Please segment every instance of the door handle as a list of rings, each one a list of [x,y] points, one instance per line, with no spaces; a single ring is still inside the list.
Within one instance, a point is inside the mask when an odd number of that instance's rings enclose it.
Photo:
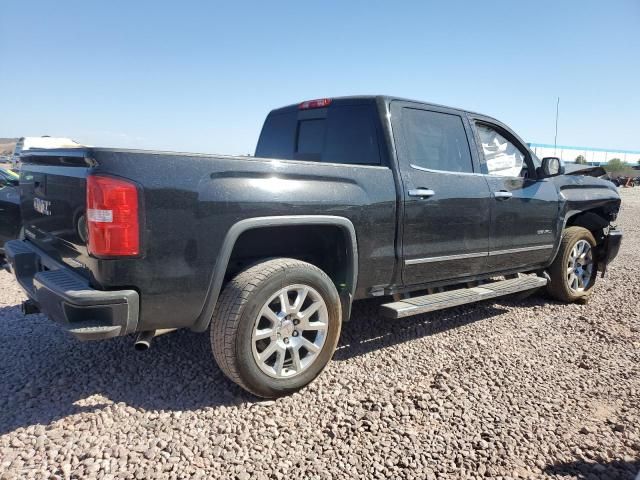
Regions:
[[[511,192],[504,190],[499,190],[501,191],[497,191],[493,192],[494,198],[504,200],[509,199],[513,196],[512,192]]]
[[[415,189],[411,189],[408,191],[408,195],[412,197],[428,198],[436,194],[433,190],[424,188],[417,188]]]

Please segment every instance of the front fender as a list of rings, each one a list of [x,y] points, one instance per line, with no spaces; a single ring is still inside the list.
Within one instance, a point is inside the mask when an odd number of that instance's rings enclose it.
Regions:
[[[561,175],[553,178],[559,193],[558,237],[555,243],[551,262],[555,259],[560,246],[563,231],[572,218],[590,211],[602,211],[604,215],[617,214],[620,208],[621,199],[617,189],[611,182],[602,179],[585,176]],[[606,216],[607,220],[611,217]]]

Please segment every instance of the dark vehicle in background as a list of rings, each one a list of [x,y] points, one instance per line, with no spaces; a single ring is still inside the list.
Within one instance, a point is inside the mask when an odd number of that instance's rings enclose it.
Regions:
[[[555,298],[567,302],[583,300],[592,292],[597,276],[617,254],[622,233],[613,226],[621,200],[612,182],[583,175],[564,175],[559,158],[538,159],[511,129],[491,117],[463,110],[385,96],[364,96],[307,101],[272,111],[266,119],[253,158],[101,148],[35,149],[22,154],[21,203],[26,239],[7,243],[9,266],[27,293],[26,312],[43,311],[78,338],[90,341],[138,332],[137,347],[147,347],[153,336],[179,327],[210,333],[214,359],[228,377],[256,395],[272,398],[298,390],[313,380],[326,367],[337,345],[342,323],[349,320],[353,301],[386,296],[379,312],[393,321],[403,317],[543,287]]]
[[[620,175],[612,179],[612,183],[618,187],[628,188],[637,186],[640,182],[638,182],[640,177],[633,177],[624,175]]]
[[[21,227],[19,180],[19,175],[8,168],[0,167],[0,257],[4,252],[4,245],[6,241],[18,238]]]

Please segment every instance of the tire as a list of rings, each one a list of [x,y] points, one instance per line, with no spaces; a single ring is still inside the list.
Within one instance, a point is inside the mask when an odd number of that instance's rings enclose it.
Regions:
[[[259,263],[238,274],[225,287],[217,303],[210,326],[210,339],[214,358],[223,373],[231,380],[253,394],[265,398],[274,398],[289,394],[306,386],[320,374],[330,361],[336,348],[341,328],[341,305],[338,293],[332,281],[322,270],[308,263],[288,258],[278,258]],[[284,301],[280,293],[287,296]]]
[[[579,301],[584,301],[591,293],[597,277],[597,264],[595,253],[596,241],[590,231],[581,227],[570,227],[564,230],[559,250],[553,262],[548,270],[551,282],[547,285],[547,291],[550,296],[560,301],[569,303]],[[574,253],[574,249],[579,243],[582,247],[586,241],[590,248],[591,268],[589,272],[583,265],[579,275],[575,269],[571,273],[571,267],[580,267],[572,260]]]

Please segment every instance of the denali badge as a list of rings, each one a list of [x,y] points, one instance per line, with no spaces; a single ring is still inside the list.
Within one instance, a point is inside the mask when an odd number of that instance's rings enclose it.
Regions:
[[[34,210],[44,215],[50,216],[51,214],[51,203],[50,201],[41,199],[36,197],[33,202]]]

